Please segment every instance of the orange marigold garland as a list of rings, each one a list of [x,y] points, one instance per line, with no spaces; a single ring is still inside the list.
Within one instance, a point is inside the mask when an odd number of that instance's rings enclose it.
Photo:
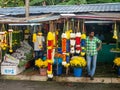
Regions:
[[[66,46],[67,38],[66,33],[62,33],[62,53],[64,58],[62,64],[65,65],[66,63]]]

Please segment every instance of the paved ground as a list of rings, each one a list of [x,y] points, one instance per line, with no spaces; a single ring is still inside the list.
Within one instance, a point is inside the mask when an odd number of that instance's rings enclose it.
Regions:
[[[5,80],[1,79],[3,80],[0,79],[0,90],[120,90],[120,84],[98,84],[82,83],[70,83],[62,82],[48,81],[50,82],[46,81],[45,82],[35,81],[23,81]]]
[[[107,64],[98,64],[97,71],[96,69],[95,79],[91,81],[90,78],[85,77],[86,71],[87,70],[83,69],[83,73],[82,77],[75,77],[74,78],[73,73],[72,71],[68,73],[70,74],[66,75],[64,71],[63,69],[63,74],[59,76],[54,76],[53,80],[59,82],[71,82],[86,83],[109,83],[113,84],[114,83],[119,83],[120,85],[120,77],[118,77],[117,72],[112,66],[113,65]],[[22,80],[37,81],[47,81],[48,77],[47,79],[47,76],[40,76],[39,71],[40,70],[33,70],[33,68],[28,68],[30,69],[27,69],[21,73],[17,75],[8,76],[6,75],[0,75],[0,79],[13,80]]]

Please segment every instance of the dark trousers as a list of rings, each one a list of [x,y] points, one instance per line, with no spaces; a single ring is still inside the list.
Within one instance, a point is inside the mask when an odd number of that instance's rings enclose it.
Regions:
[[[35,60],[39,58],[41,58],[42,60],[43,56],[43,51],[41,50],[39,51],[34,51],[35,55]]]

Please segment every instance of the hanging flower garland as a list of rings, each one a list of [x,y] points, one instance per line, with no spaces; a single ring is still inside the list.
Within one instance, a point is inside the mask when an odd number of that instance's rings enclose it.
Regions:
[[[52,32],[48,32],[47,39],[47,55],[48,67],[47,74],[48,72],[48,77],[51,78],[53,77],[52,68],[52,62],[53,64],[52,57],[53,48],[54,44],[53,46],[54,40],[53,41],[54,37]]]
[[[81,42],[81,56],[84,56],[86,51],[86,47],[85,49],[86,45],[86,36],[85,31],[86,33],[84,22],[84,21],[83,19],[82,29]]]
[[[5,31],[4,38],[4,46],[7,47],[7,31]]]
[[[9,43],[10,47],[9,52],[13,52],[12,45],[12,34],[13,30],[11,29],[8,30],[9,34]]]
[[[86,34],[84,32],[81,36],[81,56],[84,56],[86,51],[85,50],[86,42],[85,44],[86,38]]]
[[[81,50],[81,45],[80,47],[81,39],[81,34],[82,33],[78,32],[76,34],[76,53],[79,54]]]
[[[56,36],[55,32],[52,32],[53,36],[53,44],[52,57],[52,61],[54,62],[55,50],[57,41],[56,40]]]
[[[73,54],[75,53],[75,33],[71,33],[70,36],[70,53]]]
[[[37,37],[36,33],[33,33],[33,37],[32,41],[35,42],[37,41]]]
[[[4,32],[0,32],[0,47],[4,50],[6,50],[7,44],[6,33],[7,35],[6,31]]]
[[[12,37],[12,43],[13,47],[15,45],[20,45],[20,31],[18,30],[14,31],[13,30]]]
[[[73,31],[70,30],[68,30],[65,32],[67,37],[66,46],[66,62],[69,63],[70,57],[70,33]]]
[[[57,29],[55,32],[55,36],[56,46],[58,49],[58,37],[59,33]]]
[[[43,40],[41,39],[43,39],[41,31],[40,34],[39,32],[37,36],[36,36],[39,46],[40,49],[44,48],[43,47]]]
[[[66,63],[66,47],[67,37],[66,33],[62,33],[62,48],[63,60],[62,65],[65,65]]]

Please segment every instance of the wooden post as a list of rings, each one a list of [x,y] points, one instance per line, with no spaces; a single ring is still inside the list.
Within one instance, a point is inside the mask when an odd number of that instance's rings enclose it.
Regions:
[[[27,20],[29,16],[29,0],[25,0],[25,14]]]

